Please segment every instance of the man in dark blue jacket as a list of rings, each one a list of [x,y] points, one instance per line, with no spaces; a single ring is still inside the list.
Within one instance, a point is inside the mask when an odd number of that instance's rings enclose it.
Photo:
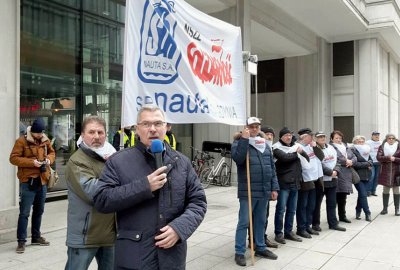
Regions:
[[[180,153],[173,150],[168,144],[164,144],[163,159],[164,166],[157,169],[154,155],[149,149],[153,140],[158,139],[163,141],[166,133],[166,124],[164,114],[158,107],[146,105],[139,110],[136,131],[140,139],[133,148],[127,148],[114,154],[107,162],[99,182],[99,188],[94,198],[95,207],[100,211],[107,213],[116,212],[117,222],[117,238],[115,246],[115,269],[185,269],[187,246],[186,241],[202,222],[206,211],[206,198],[203,190],[189,159]]]
[[[255,255],[270,259],[277,259],[276,255],[267,249],[264,239],[264,235],[266,220],[266,211],[270,198],[276,201],[279,187],[275,171],[275,167],[271,150],[267,144],[265,139],[260,136],[260,127],[261,123],[259,119],[255,117],[250,117],[247,121],[247,126],[241,133],[236,135],[232,147],[232,157],[237,166],[238,178],[238,196],[240,205],[239,216],[235,239],[235,262],[241,266],[246,266],[246,261],[245,257],[247,228],[249,227],[249,212],[246,162],[247,153],[249,153],[250,177],[252,202],[253,222],[255,245]]]

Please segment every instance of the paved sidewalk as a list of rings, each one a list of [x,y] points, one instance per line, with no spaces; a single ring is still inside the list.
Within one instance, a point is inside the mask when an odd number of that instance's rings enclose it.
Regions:
[[[356,269],[369,270],[375,270],[400,269],[400,217],[394,217],[394,209],[391,197],[388,215],[379,215],[382,206],[381,189],[378,190],[379,197],[369,197],[369,202],[372,213],[373,220],[370,224],[364,220],[355,220],[355,213],[354,209],[357,193],[348,196],[347,212],[352,224],[340,224],[347,228],[347,232],[340,232],[328,230],[325,214],[323,214],[322,227],[323,231],[319,236],[315,236],[311,239],[305,239],[300,243],[288,241],[286,245],[280,245],[278,249],[271,249],[280,257],[275,261],[257,258],[254,266],[251,266],[250,254],[247,254],[247,267],[239,267],[234,262],[234,237],[237,220],[238,202],[236,195],[236,187],[219,187],[211,186],[206,191],[208,202],[208,210],[204,222],[188,241],[188,247],[187,270],[204,270],[211,269],[215,270],[234,269],[269,269],[301,270],[316,269],[329,270],[333,269],[348,270]],[[48,247],[41,247],[28,245],[24,254],[15,254],[16,242],[0,245],[0,269],[26,269],[33,270],[38,269],[59,270],[64,269],[66,258],[65,236],[66,232],[66,214],[67,200],[47,203],[42,226],[43,234],[52,244]],[[268,234],[273,239],[273,215],[275,208],[275,201],[271,205]],[[94,261],[89,269],[98,269]],[[323,202],[323,212],[325,207]]]

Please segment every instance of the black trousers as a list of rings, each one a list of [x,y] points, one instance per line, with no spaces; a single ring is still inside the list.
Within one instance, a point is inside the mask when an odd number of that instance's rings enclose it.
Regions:
[[[348,193],[345,193],[340,192],[336,193],[336,199],[338,207],[338,212],[339,220],[342,219],[346,218],[346,205],[347,197]]]

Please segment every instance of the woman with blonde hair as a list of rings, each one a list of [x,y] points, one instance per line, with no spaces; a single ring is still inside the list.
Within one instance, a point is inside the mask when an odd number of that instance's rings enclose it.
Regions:
[[[377,155],[377,159],[381,164],[381,171],[379,177],[378,184],[383,185],[383,192],[382,196],[383,200],[383,209],[380,213],[383,215],[388,213],[387,209],[389,200],[390,190],[392,187],[395,209],[395,215],[400,217],[400,211],[399,207],[400,201],[400,194],[399,190],[400,182],[400,174],[399,170],[400,162],[400,146],[398,141],[396,137],[393,133],[388,133],[385,138],[381,146],[379,147]]]

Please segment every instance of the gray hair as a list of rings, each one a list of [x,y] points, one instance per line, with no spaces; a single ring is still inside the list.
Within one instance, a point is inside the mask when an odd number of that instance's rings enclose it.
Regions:
[[[387,133],[385,137],[385,141],[386,140],[390,137],[394,137],[397,141],[397,136],[395,134],[391,133]]]
[[[366,139],[364,136],[360,135],[356,135],[356,137],[355,135],[352,141],[353,145],[354,143],[355,145],[356,141],[361,140],[363,140],[365,143]]]
[[[87,117],[83,120],[82,127],[82,131],[80,132],[84,132],[86,128],[86,126],[90,123],[95,122],[102,125],[103,126],[105,131],[106,131],[106,121],[101,117],[97,115],[92,115]]]
[[[145,111],[153,112],[160,111],[164,120],[165,120],[165,115],[163,111],[158,106],[151,104],[145,104],[147,105],[143,105],[139,110],[137,116],[137,123],[139,123],[141,118],[141,114]]]

